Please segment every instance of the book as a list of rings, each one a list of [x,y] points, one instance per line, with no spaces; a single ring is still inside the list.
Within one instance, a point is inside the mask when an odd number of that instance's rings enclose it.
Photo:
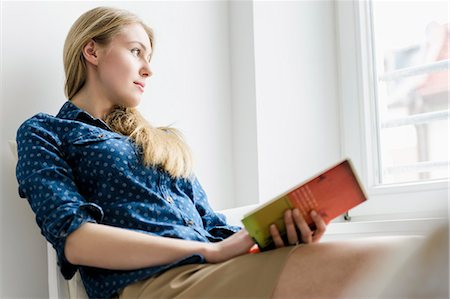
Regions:
[[[274,248],[274,246],[269,228],[270,224],[276,224],[282,237],[286,241],[287,237],[285,229],[284,218],[284,214],[287,209],[291,209],[298,208],[300,212],[312,230],[315,230],[315,224],[310,215],[310,211],[314,210],[321,215],[326,224],[356,206],[367,200],[366,194],[359,180],[349,159],[345,159],[337,164],[323,171],[306,181],[299,184],[282,194],[244,215],[242,222],[249,234],[262,251]]]

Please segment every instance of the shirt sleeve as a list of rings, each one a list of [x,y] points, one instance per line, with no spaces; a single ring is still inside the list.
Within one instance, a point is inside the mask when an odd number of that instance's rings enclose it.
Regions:
[[[16,175],[19,185],[19,196],[27,199],[36,217],[36,221],[41,230],[42,235],[52,244],[56,251],[61,272],[66,279],[72,278],[78,268],[67,261],[64,252],[66,238],[82,224],[88,222],[100,222],[103,217],[103,211],[97,204],[87,202],[78,192],[74,179],[71,167],[66,162],[61,151],[61,142],[51,131],[44,128],[45,121],[32,118],[21,125],[17,132],[16,138],[18,146],[18,161],[16,169]]]
[[[191,182],[192,188],[193,199],[195,206],[202,218],[205,229],[214,237],[222,240],[230,236],[242,228],[238,226],[233,226],[226,223],[226,218],[223,214],[215,212],[210,206],[208,201],[207,196],[204,190],[195,176],[194,175]],[[218,241],[215,239],[211,241]]]

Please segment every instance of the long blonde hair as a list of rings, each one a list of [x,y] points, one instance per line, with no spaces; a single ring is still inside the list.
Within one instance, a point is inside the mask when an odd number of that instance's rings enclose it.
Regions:
[[[190,149],[183,140],[181,133],[176,128],[164,127],[154,127],[134,108],[115,106],[113,110],[106,116],[105,121],[115,132],[128,136],[138,145],[142,152],[142,161],[145,166],[161,167],[176,179],[180,177],[187,178],[192,175],[192,157]],[[69,100],[75,96],[85,84],[87,77],[86,62],[82,52],[83,48],[91,39],[102,45],[107,45],[115,35],[119,33],[125,25],[140,24],[147,33],[150,40],[153,56],[154,42],[153,30],[135,15],[128,11],[109,7],[97,7],[82,14],[71,27],[65,41],[63,56],[66,79],[65,86],[65,94]]]

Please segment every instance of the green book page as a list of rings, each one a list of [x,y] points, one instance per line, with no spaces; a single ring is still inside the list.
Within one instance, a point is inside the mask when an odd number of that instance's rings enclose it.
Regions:
[[[271,224],[276,224],[282,236],[285,231],[284,216],[284,212],[288,209],[292,209],[293,207],[289,200],[288,196],[284,196],[264,206],[263,206],[258,210],[242,219],[242,222],[249,233],[261,249],[269,245],[272,241],[272,237],[270,233],[270,228],[269,228]]]

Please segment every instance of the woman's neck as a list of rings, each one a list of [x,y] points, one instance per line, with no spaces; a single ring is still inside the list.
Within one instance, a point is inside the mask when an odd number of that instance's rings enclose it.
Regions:
[[[70,100],[73,104],[79,108],[87,112],[94,117],[100,119],[104,120],[106,116],[111,110],[113,106],[112,103],[102,98],[102,97],[83,88],[74,96]]]

